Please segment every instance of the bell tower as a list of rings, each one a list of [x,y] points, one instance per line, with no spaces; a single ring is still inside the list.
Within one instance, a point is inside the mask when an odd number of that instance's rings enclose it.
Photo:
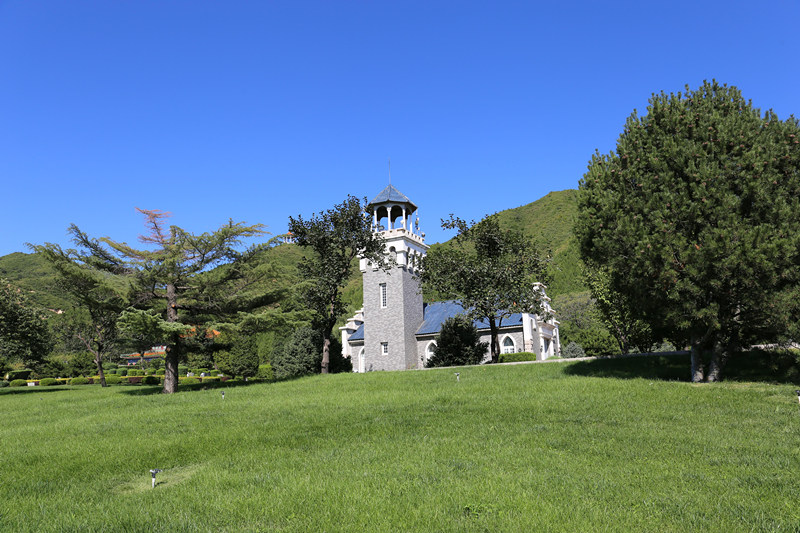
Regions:
[[[391,183],[368,204],[367,209],[373,220],[372,225],[373,231],[381,234],[386,242],[386,253],[397,263],[387,272],[375,267],[362,258],[360,264],[363,280],[364,351],[363,362],[364,370],[402,370],[420,367],[415,333],[423,321],[423,300],[419,282],[416,275],[420,261],[430,247],[424,243],[424,233],[419,232],[419,218],[412,222],[417,206],[397,189]]]

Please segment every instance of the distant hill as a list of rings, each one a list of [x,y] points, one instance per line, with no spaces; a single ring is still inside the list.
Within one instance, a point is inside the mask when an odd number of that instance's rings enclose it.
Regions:
[[[573,232],[574,223],[577,215],[577,190],[569,189],[550,193],[535,202],[516,208],[502,211],[498,213],[501,225],[522,231],[527,235],[535,239],[539,245],[550,249],[553,255],[552,272],[552,279],[548,287],[548,295],[552,297],[563,294],[588,290],[581,278],[582,263],[580,259],[577,240]]]
[[[550,249],[553,255],[552,280],[548,288],[548,295],[554,297],[563,294],[587,290],[581,280],[581,266],[576,238],[573,233],[573,225],[577,210],[577,190],[565,190],[550,193],[541,199],[523,206],[498,212],[502,226],[521,230],[532,237],[542,246]],[[18,252],[0,257],[0,277],[10,280],[28,293],[31,300],[45,308],[58,309],[68,307],[68,299],[58,286],[56,275],[48,263],[38,255]],[[295,268],[304,254],[300,247],[292,244],[285,244],[273,248],[270,259],[282,275],[272,281],[281,285],[299,282],[301,277]],[[344,291],[344,299],[351,312],[361,307],[362,297],[361,274],[356,268]]]

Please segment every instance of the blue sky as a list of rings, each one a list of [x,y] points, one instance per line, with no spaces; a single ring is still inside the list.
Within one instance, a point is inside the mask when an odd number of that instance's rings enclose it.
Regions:
[[[210,231],[231,219],[266,224],[273,234],[285,233],[288,215],[310,215],[343,200],[348,193],[372,198],[390,181],[387,160],[391,158],[392,183],[420,206],[421,225],[431,243],[450,238],[438,225],[450,212],[468,220],[531,202],[552,191],[576,187],[594,150],[611,151],[626,119],[635,108],[643,111],[652,92],[676,92],[712,78],[738,87],[758,108],[773,108],[781,118],[800,113],[800,56],[796,42],[800,5],[796,0],[632,2],[251,1],[38,1],[0,0],[0,176],[4,200],[0,209],[0,255],[27,250],[23,243],[66,242],[66,229],[73,221],[89,234],[133,242],[144,229],[135,207],[171,211],[172,222],[194,232]]]

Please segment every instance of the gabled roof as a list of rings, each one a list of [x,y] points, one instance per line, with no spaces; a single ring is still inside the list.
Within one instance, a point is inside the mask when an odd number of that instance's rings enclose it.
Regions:
[[[434,302],[426,305],[423,312],[424,318],[423,322],[416,332],[417,335],[436,334],[441,330],[441,326],[447,319],[466,312],[462,306],[457,301],[449,300],[451,301]],[[522,315],[519,313],[515,313],[503,320],[500,327],[518,326],[522,324]],[[484,330],[489,329],[488,321],[482,320],[474,320],[473,325],[479,330]]]
[[[394,202],[402,204],[404,203],[410,205],[414,210],[418,207],[412,202],[402,193],[392,185],[390,184],[377,195],[368,205],[368,207],[381,203],[390,202]]]
[[[348,339],[350,341],[360,340],[364,340],[364,323],[361,323],[358,328]]]

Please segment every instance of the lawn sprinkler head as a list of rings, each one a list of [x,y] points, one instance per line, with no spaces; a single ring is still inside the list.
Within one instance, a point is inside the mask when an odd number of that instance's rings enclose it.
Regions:
[[[460,373],[456,372],[455,371],[456,381],[459,382],[460,382]]]
[[[152,488],[155,488],[156,482],[156,474],[162,472],[162,469],[151,469],[150,471],[152,479]]]
[[[222,400],[226,399],[225,398],[225,392],[223,391],[221,391]]]

